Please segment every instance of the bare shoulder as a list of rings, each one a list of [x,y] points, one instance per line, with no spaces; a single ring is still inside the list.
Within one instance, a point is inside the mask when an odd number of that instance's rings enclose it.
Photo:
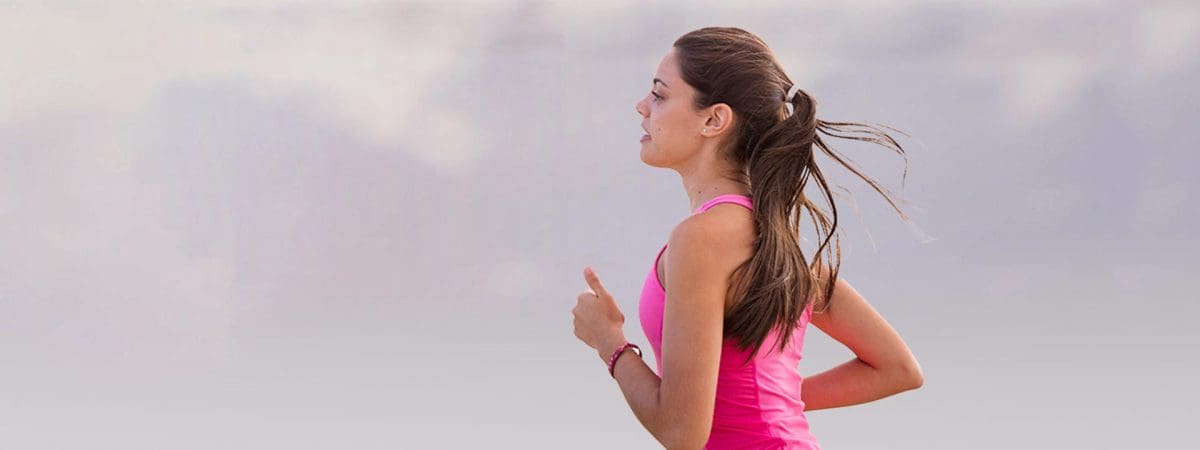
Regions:
[[[739,205],[733,204],[719,204],[702,213],[693,215],[682,221],[672,230],[668,239],[667,252],[676,255],[686,252],[690,257],[697,260],[689,262],[703,264],[724,274],[728,274],[753,255],[755,232],[754,219],[751,211]],[[670,267],[672,259],[664,254],[665,263]],[[672,253],[672,249],[678,250]]]
[[[714,206],[699,214],[692,215],[677,225],[671,234],[690,234],[717,238],[722,243],[734,247],[738,246],[751,245],[754,239],[755,229],[753,213],[745,207],[730,203],[722,203]]]

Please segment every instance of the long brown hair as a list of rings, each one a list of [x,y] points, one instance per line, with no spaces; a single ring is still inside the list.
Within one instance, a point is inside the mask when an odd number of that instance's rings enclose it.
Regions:
[[[698,109],[725,102],[735,113],[735,129],[722,150],[738,172],[725,175],[732,180],[749,184],[754,210],[756,234],[754,255],[735,270],[728,295],[740,300],[724,320],[725,335],[736,339],[741,350],[753,349],[749,357],[757,353],[774,327],[782,327],[779,348],[785,347],[809,302],[832,297],[840,264],[840,241],[837,237],[837,211],[827,181],[815,162],[815,147],[874,187],[907,222],[908,218],[882,188],[825,143],[821,135],[875,143],[897,152],[907,161],[903,148],[880,127],[899,132],[891,127],[819,120],[815,113],[816,101],[801,89],[790,99],[783,98],[794,85],[763,40],[755,35],[736,27],[707,27],[688,32],[674,42],[683,80],[695,89],[694,105]],[[821,242],[810,265],[800,245],[801,212],[807,208]],[[831,209],[827,216],[803,192],[809,176],[815,179]],[[794,111],[790,115],[785,107],[789,99]],[[829,308],[827,300],[821,310]]]

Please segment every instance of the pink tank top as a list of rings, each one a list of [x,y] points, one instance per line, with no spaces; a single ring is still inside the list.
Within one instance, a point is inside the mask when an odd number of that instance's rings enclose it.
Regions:
[[[819,450],[820,446],[810,432],[801,397],[802,378],[798,369],[805,330],[813,311],[811,302],[800,319],[788,345],[783,351],[774,348],[779,336],[778,329],[769,334],[758,354],[745,366],[741,365],[750,351],[740,351],[731,337],[724,340],[721,352],[712,429],[705,449],[792,449]],[[665,288],[660,284],[657,274],[658,259],[666,248],[666,244],[659,251],[645,281],[639,302],[639,319],[654,354],[658,373],[662,375],[662,337],[665,297]],[[751,198],[738,194],[724,194],[711,199],[691,214],[698,214],[720,203],[736,203],[752,209]]]

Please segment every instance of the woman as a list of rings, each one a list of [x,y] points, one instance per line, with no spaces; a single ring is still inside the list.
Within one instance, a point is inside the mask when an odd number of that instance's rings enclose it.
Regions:
[[[709,27],[683,34],[661,60],[648,94],[635,105],[642,120],[641,159],[646,164],[678,171],[694,212],[674,228],[647,275],[639,303],[640,321],[655,356],[658,376],[641,357],[640,348],[626,340],[622,330],[624,315],[590,266],[583,271],[590,290],[581,294],[573,311],[576,336],[599,353],[641,424],[666,448],[820,449],[805,420],[805,411],[859,404],[920,387],[924,379],[918,363],[897,332],[838,273],[840,248],[828,246],[837,226],[836,208],[824,177],[815,163],[814,149],[818,149],[868,182],[895,206],[881,188],[830,149],[819,134],[879,143],[903,155],[902,148],[885,132],[867,125],[817,120],[814,99],[794,86],[762,39],[740,28]],[[797,370],[806,326],[809,322],[853,351],[858,358],[803,380]],[[810,264],[800,246],[801,208],[807,208],[822,240]],[[816,180],[832,210],[831,221],[802,193],[809,175]]]

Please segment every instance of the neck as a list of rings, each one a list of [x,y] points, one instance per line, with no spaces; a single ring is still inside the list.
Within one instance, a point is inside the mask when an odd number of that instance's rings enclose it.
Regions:
[[[688,195],[691,206],[689,211],[694,211],[717,196],[729,194],[750,195],[750,190],[748,184],[733,181],[714,173],[703,173],[698,171],[691,174],[683,174],[683,184]]]
[[[680,174],[691,205],[689,211],[694,211],[707,202],[720,195],[735,194],[749,196],[750,191],[748,175],[743,175],[740,180],[725,175],[736,171],[730,169],[730,163],[726,160],[719,157],[721,153],[711,141],[698,152],[698,156],[675,170]]]

